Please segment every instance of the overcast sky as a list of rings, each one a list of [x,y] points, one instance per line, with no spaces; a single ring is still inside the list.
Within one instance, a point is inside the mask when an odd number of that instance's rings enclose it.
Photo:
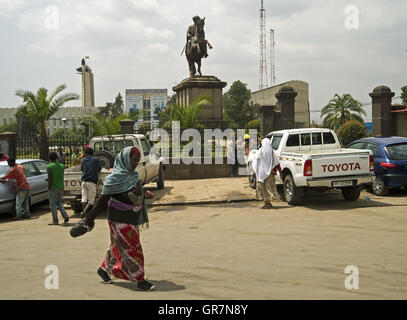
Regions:
[[[100,106],[113,99],[119,91],[123,95],[126,88],[167,88],[170,96],[173,86],[189,76],[185,56],[180,55],[185,43],[185,33],[195,14],[206,18],[205,32],[214,49],[209,51],[209,58],[203,61],[202,72],[207,75],[214,75],[228,83],[228,87],[236,80],[242,80],[252,91],[259,90],[259,16],[260,0],[73,0],[68,1],[52,0],[0,0],[0,35],[1,39],[0,64],[1,75],[0,86],[0,107],[17,107],[22,101],[14,95],[16,89],[36,90],[43,86],[51,90],[61,83],[67,84],[68,90],[81,94],[81,78],[75,71],[83,57],[89,56],[95,79],[95,93],[96,105]],[[264,0],[267,17],[267,30],[275,28],[276,72],[277,83],[293,80],[307,81],[310,86],[310,110],[319,110],[336,94],[349,93],[363,103],[370,101],[369,92],[378,85],[387,85],[399,96],[401,87],[407,84],[407,0]],[[359,8],[359,29],[346,29],[345,20],[351,15],[344,10],[349,4]],[[311,119],[319,120],[319,112],[313,112]],[[67,105],[81,105],[79,100]]]

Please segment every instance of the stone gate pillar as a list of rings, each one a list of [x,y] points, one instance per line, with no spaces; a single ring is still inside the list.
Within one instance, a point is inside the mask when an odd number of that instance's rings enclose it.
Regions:
[[[1,152],[11,158],[17,158],[16,149],[16,137],[17,137],[16,133],[12,132],[5,132],[0,134],[0,152]]]
[[[392,116],[391,111],[392,101],[392,97],[394,97],[395,93],[391,91],[389,87],[385,86],[378,86],[369,94],[372,99],[372,133],[373,137],[387,137],[392,135]]]
[[[135,121],[130,119],[125,119],[120,121],[121,130],[121,134],[133,134],[134,132],[133,128],[135,123]]]
[[[297,94],[291,86],[285,86],[280,89],[278,93],[275,95],[278,100],[279,105],[281,108],[281,113],[280,130],[287,129],[295,129],[295,98]]]

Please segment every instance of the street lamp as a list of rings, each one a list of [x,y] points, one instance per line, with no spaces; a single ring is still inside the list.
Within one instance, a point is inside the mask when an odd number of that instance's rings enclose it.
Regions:
[[[66,127],[67,117],[66,119],[65,117],[61,119],[64,125],[64,140],[66,140]]]

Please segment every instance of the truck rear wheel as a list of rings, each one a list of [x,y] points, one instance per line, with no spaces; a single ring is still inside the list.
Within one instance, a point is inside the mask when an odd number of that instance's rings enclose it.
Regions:
[[[284,182],[284,197],[285,199],[289,205],[296,205],[300,203],[302,199],[304,192],[303,188],[296,187],[295,184],[294,180],[291,174],[290,174],[285,177]]]
[[[360,187],[348,187],[346,188],[342,188],[341,191],[344,198],[348,201],[355,201],[360,197],[361,189]]]
[[[164,172],[163,167],[164,166],[160,165],[158,177],[157,184],[157,188],[160,190],[164,189]]]
[[[94,153],[95,158],[96,157],[98,157],[101,162],[102,167],[106,169],[109,169],[113,167],[115,158],[114,155],[109,152],[104,150],[101,150]]]

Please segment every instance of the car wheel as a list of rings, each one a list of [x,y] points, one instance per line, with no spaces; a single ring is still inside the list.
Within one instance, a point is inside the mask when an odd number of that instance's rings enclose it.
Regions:
[[[103,150],[102,150],[94,153],[94,156],[99,158],[99,159],[101,162],[102,167],[106,169],[109,169],[113,167],[115,158],[110,152]]]
[[[163,167],[160,163],[159,173],[158,175],[157,188],[160,190],[164,189],[164,172]]]
[[[359,187],[348,187],[346,188],[342,188],[341,191],[344,198],[348,201],[355,201],[360,198],[361,188]]]
[[[372,189],[373,194],[377,195],[378,196],[384,196],[388,195],[389,191],[389,190],[388,186],[387,188],[383,180],[380,176],[376,175],[371,187]]]
[[[296,205],[300,203],[302,199],[304,192],[303,188],[296,187],[295,184],[294,180],[291,174],[290,174],[285,177],[284,182],[284,197],[285,199],[289,205]]]
[[[248,176],[249,184],[252,189],[256,189],[256,175],[254,174],[252,174]]]

